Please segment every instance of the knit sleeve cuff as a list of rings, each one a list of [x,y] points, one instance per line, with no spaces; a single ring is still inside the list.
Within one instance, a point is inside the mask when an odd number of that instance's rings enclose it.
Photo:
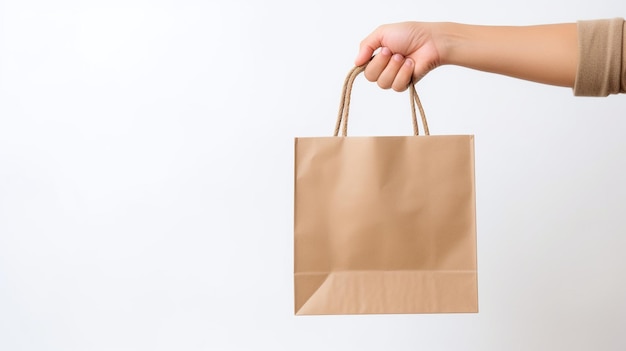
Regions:
[[[623,18],[606,19],[585,21],[578,21],[577,25],[578,31],[578,56],[579,60],[574,88],[574,96],[606,96],[610,94],[616,94],[624,91],[626,87],[626,68],[622,61],[626,56],[623,40],[626,36]]]

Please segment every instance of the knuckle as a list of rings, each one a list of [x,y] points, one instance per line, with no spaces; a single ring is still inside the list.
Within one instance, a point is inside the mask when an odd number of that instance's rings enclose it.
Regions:
[[[387,90],[388,89],[391,87],[387,82],[383,81],[379,81],[381,80],[377,81],[378,86],[383,89]]]
[[[401,92],[405,90],[404,88],[397,86],[393,86],[393,90],[397,92]]]

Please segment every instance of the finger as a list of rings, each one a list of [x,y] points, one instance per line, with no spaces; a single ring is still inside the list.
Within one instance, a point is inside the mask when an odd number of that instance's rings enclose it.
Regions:
[[[402,65],[396,75],[394,80],[392,84],[392,89],[398,92],[401,92],[406,90],[411,82],[412,75],[413,75],[414,64],[413,59],[407,58]]]
[[[370,62],[367,66],[364,73],[367,80],[371,82],[377,81],[379,77],[386,67],[391,59],[392,55],[390,50],[387,48],[382,48],[379,53],[372,58]]]
[[[391,88],[394,81],[397,75],[405,60],[403,56],[399,54],[394,54],[389,61],[387,65],[383,71],[380,75],[377,80],[378,85],[383,89],[387,89]]]
[[[372,56],[375,51],[382,46],[381,41],[381,37],[379,28],[369,35],[360,43],[360,47],[359,52],[355,60],[355,65],[360,66],[368,62]]]

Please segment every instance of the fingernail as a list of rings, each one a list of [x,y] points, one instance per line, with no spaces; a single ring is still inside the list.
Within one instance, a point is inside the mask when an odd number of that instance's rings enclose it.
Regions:
[[[403,60],[403,56],[399,54],[395,54],[394,56],[393,54],[393,59],[398,62],[402,61]]]
[[[413,60],[409,58],[408,57],[404,63],[404,65],[408,67],[413,66]]]
[[[381,50],[381,53],[384,55],[390,55],[391,53],[391,52],[387,47],[383,47]]]

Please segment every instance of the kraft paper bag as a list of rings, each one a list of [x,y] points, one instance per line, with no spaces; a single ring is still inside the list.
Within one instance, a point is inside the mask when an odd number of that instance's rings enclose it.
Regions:
[[[474,167],[474,139],[472,135],[430,136],[423,110],[413,84],[409,85],[414,136],[372,137],[347,137],[347,124],[351,89],[355,78],[365,67],[353,68],[345,81],[334,136],[295,138],[294,258],[295,315],[346,314],[456,313],[478,312]],[[415,105],[419,108],[426,136],[419,136]],[[343,136],[338,136],[341,126]]]

